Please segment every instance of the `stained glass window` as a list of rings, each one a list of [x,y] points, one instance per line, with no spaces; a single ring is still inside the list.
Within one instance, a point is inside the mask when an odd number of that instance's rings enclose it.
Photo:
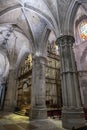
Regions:
[[[87,22],[86,21],[82,21],[84,22],[81,22],[80,27],[80,36],[83,41],[87,40]]]

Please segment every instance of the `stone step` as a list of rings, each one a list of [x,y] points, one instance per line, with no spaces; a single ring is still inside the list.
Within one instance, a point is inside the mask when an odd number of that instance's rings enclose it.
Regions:
[[[25,116],[25,112],[21,111],[17,111],[19,112],[13,112],[16,114],[23,116]]]

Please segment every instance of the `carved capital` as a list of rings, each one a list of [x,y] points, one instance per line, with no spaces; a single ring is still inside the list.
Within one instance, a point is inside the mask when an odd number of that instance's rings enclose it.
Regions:
[[[69,35],[65,35],[60,37],[56,40],[56,44],[60,46],[58,47],[68,45],[73,45],[73,44],[75,41],[74,37]]]
[[[42,63],[43,64],[47,62],[47,57],[34,55],[33,58],[33,60],[37,63]]]

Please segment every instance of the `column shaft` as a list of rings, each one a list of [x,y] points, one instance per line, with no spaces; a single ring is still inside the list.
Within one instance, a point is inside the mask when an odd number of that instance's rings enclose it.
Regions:
[[[74,41],[75,42],[73,37],[72,36],[68,36],[67,35],[63,36],[59,38],[58,38],[56,43],[58,44],[60,49],[61,63],[61,74],[62,90],[62,94],[63,104],[62,115],[63,127],[67,129],[77,128],[81,127],[85,125],[85,121],[84,114],[81,102],[81,99],[79,87],[79,83],[78,79],[77,70],[75,59],[72,46],[73,46]]]
[[[46,93],[45,78],[45,65],[46,59],[43,57],[37,57],[37,56],[33,58],[33,66],[32,70],[33,68],[32,72],[33,70],[32,75],[32,85],[31,89],[32,87],[31,92],[31,108],[30,119],[32,120],[45,119],[47,118],[47,114],[45,100],[46,102],[45,97]]]
[[[9,111],[14,111],[15,106],[16,102],[16,94],[15,96],[16,92],[16,85],[15,74],[15,70],[13,69],[12,68],[9,72],[8,82],[7,87],[6,98],[5,99],[4,110]]]

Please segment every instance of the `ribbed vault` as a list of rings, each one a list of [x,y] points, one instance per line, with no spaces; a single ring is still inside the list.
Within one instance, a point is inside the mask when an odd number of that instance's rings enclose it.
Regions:
[[[26,52],[30,51],[30,53],[32,53],[36,55],[45,55],[47,45],[47,41],[49,37],[50,31],[53,30],[57,38],[61,35],[67,34],[72,35],[74,35],[74,24],[76,13],[80,5],[84,6],[84,8],[86,8],[85,4],[83,4],[87,2],[86,0],[61,0],[36,0],[1,0],[0,3],[0,26],[5,26],[9,25],[13,27],[17,34],[18,33],[19,33],[27,39],[30,46],[26,47],[26,50],[23,44],[23,42],[21,43],[23,47],[20,52],[20,54],[18,54],[16,60],[17,64],[21,61],[18,59],[22,59],[23,54],[25,55]],[[21,39],[20,37],[19,39]]]

